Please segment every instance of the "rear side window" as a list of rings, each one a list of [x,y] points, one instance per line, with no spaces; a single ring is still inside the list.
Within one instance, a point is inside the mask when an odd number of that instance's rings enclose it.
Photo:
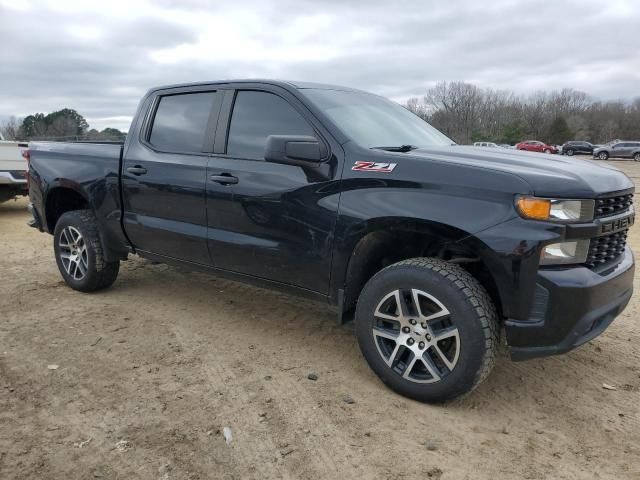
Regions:
[[[197,153],[203,151],[203,145],[206,133],[206,128],[215,98],[215,92],[199,92],[166,96],[161,97],[154,119],[149,139],[150,143],[160,150],[174,152]]]
[[[227,154],[235,157],[251,159],[263,159],[268,135],[301,135],[314,136],[314,131],[307,121],[284,99],[274,94],[257,91],[239,91],[236,96],[229,129],[227,148]]]

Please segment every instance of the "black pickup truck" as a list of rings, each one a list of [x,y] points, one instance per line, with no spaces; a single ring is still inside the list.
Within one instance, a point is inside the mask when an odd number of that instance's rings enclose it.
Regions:
[[[55,259],[67,285],[84,293],[108,287],[115,281],[121,261],[134,254],[309,296],[337,309],[339,322],[355,314],[355,330],[364,357],[383,382],[401,394],[427,402],[442,402],[471,391],[490,373],[503,330],[514,361],[567,352],[600,334],[626,306],[632,294],[634,259],[625,237],[634,220],[632,183],[626,175],[604,164],[540,154],[459,146],[400,105],[370,93],[328,85],[251,80],[190,84],[151,89],[142,100],[124,144],[62,143],[31,143],[28,155],[32,226],[53,235]]]

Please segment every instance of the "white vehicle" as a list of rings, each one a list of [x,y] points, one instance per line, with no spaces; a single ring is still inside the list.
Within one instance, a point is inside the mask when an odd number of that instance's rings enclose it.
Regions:
[[[473,145],[473,146],[478,147],[487,147],[498,148],[498,146],[496,143],[492,142],[475,142]]]
[[[27,195],[28,192],[26,175],[27,165],[26,159],[22,157],[22,150],[28,147],[27,143],[12,141],[6,141],[0,136],[0,203],[14,198],[20,195]]]

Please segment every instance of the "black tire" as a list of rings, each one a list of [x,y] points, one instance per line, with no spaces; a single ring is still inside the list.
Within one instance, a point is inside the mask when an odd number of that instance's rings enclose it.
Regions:
[[[575,155],[574,154],[574,150],[573,149],[569,149],[566,151],[566,155],[571,156]]]
[[[633,155],[633,157],[634,161],[639,162],[640,162],[640,152],[638,152]]]
[[[598,153],[597,158],[601,160],[606,160],[610,157],[609,156],[608,152],[603,151]]]
[[[442,260],[430,258],[415,258],[396,263],[377,273],[365,286],[358,300],[356,311],[356,333],[361,350],[369,365],[385,384],[400,394],[422,402],[441,403],[469,393],[487,377],[493,368],[499,344],[499,326],[495,308],[488,294],[479,282],[460,266]],[[457,346],[455,362],[450,370],[442,360],[442,354],[436,356],[437,351],[444,352],[446,340],[437,340],[438,335],[431,321],[420,324],[423,328],[426,323],[433,336],[425,335],[425,342],[416,343],[422,334],[416,331],[419,327],[403,334],[403,322],[398,322],[398,334],[406,338],[418,335],[417,340],[408,340],[404,343],[379,336],[381,331],[389,333],[379,323],[395,323],[374,315],[386,301],[397,304],[398,296],[394,296],[395,292],[406,292],[410,304],[415,296],[420,301],[432,302],[429,296],[441,305],[436,308],[446,307],[448,315],[439,317],[444,325],[442,331],[457,329],[458,337],[451,340],[449,349],[455,342]],[[411,363],[415,351],[420,353],[420,362]],[[383,355],[383,349],[394,351],[386,359]],[[422,303],[418,310],[424,312],[430,305]],[[411,365],[409,376],[413,375],[414,379],[404,377],[406,370]],[[439,379],[431,373],[434,367]],[[414,307],[410,315],[417,315]],[[430,360],[423,361],[428,355]]]
[[[83,292],[90,292],[106,288],[112,285],[116,279],[119,271],[119,261],[113,262],[106,262],[103,254],[104,250],[99,236],[96,218],[91,210],[78,210],[64,213],[59,219],[54,230],[54,252],[57,265],[64,280],[71,288]],[[70,243],[67,236],[72,232],[79,232],[78,243],[83,245],[79,248],[72,247],[68,248],[63,245]],[[82,255],[73,255],[74,259],[82,257],[82,262],[77,261],[76,270],[69,266],[70,258],[62,258],[68,254],[81,250],[83,251]]]

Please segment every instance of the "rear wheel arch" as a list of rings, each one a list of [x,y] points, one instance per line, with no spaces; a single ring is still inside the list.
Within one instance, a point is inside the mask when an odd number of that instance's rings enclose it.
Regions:
[[[69,211],[90,209],[89,202],[85,195],[72,188],[59,186],[51,189],[47,192],[45,204],[45,219],[48,232],[53,233],[57,222],[63,214]]]

